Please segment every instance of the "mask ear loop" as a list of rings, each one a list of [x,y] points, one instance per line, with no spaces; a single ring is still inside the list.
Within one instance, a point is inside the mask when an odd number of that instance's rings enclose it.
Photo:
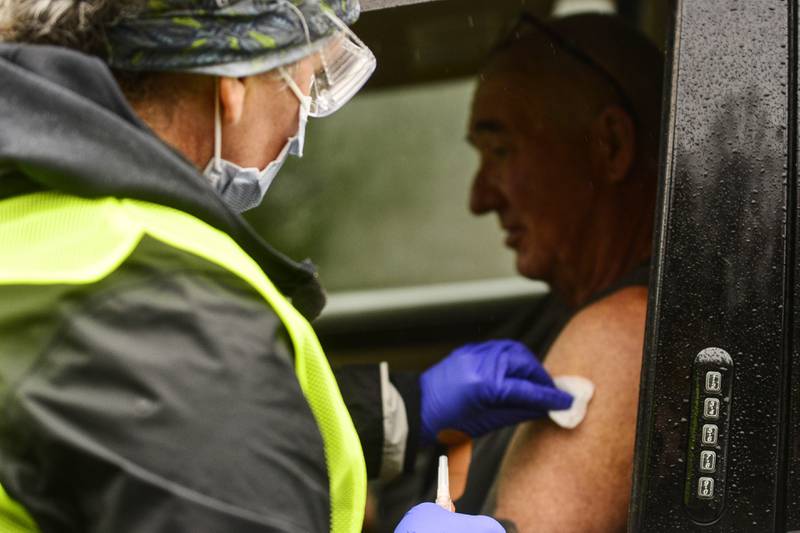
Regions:
[[[221,148],[222,136],[221,127],[220,94],[219,85],[220,81],[219,77],[214,77],[214,109],[215,116],[214,121],[214,153],[213,166],[216,171],[220,171],[221,167]]]
[[[307,107],[307,101],[309,98],[309,96],[304,95],[299,87],[295,81],[283,67],[278,67],[279,72],[284,81],[291,90],[299,100],[301,104]]]
[[[304,95],[292,77],[288,73],[282,65],[278,69],[282,77],[298,99],[302,106],[306,107],[306,113],[310,108],[310,103],[311,97]],[[304,16],[301,10],[295,5],[287,0],[283,0],[283,3],[293,11],[294,11],[301,23],[306,39],[307,44],[311,46],[310,32]],[[319,52],[325,73],[326,77],[328,76],[327,71],[327,66],[324,55],[321,49]],[[311,87],[315,84],[312,76]]]
[[[283,3],[293,11],[295,12],[299,19],[303,28],[307,43],[310,47],[312,44],[310,37],[310,32],[304,16],[301,10],[294,4],[287,0],[283,0]],[[325,55],[322,49],[318,51],[327,83],[330,83],[329,72]],[[314,81],[312,77],[311,87],[314,87]]]

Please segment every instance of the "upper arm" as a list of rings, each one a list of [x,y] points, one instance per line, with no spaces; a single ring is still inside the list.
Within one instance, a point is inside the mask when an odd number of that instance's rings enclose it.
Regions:
[[[25,440],[14,444],[19,453],[5,458],[3,470],[20,468],[36,483],[15,488],[44,531],[252,532],[271,531],[328,531],[328,482],[321,436],[296,378],[291,355],[283,344],[280,321],[264,302],[234,280],[182,273],[151,280],[97,297],[69,317],[36,366],[15,388],[12,425],[24,429]]]
[[[502,465],[498,483],[496,515],[500,518],[510,518],[524,531],[595,531],[599,532],[624,530],[631,483],[632,464],[647,297],[646,288],[630,287],[619,291],[585,309],[571,320],[554,344],[547,357],[546,366],[551,375],[581,375],[594,382],[596,389],[585,420],[574,430],[563,429],[546,420],[524,424],[518,428]]]

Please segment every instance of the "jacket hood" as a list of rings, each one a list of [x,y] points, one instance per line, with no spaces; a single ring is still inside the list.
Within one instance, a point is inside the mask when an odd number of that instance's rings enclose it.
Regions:
[[[0,170],[17,169],[31,181],[34,187],[51,189],[87,198],[111,196],[143,200],[175,208],[197,217],[231,236],[264,270],[275,284],[307,318],[313,318],[322,310],[325,297],[311,262],[296,263],[269,247],[239,215],[228,208],[203,176],[183,157],[156,137],[129,106],[107,66],[98,59],[63,48],[48,46],[0,43]],[[0,173],[0,185],[12,173]]]

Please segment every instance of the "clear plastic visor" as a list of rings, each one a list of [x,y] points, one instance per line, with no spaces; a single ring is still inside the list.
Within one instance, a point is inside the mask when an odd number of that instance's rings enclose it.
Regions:
[[[309,115],[313,117],[324,117],[332,114],[348,102],[366,83],[376,68],[376,58],[370,49],[336,16],[326,12],[329,17],[340,30],[330,40],[319,52],[320,64],[314,76],[310,92],[311,100]]]

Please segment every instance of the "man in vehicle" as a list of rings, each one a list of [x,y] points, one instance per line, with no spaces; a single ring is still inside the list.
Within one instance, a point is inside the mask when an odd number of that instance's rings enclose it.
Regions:
[[[564,430],[547,421],[527,422],[516,429],[496,478],[488,507],[495,517],[512,519],[521,531],[624,531],[630,490],[641,359],[647,301],[647,285],[657,179],[662,66],[661,54],[647,39],[615,17],[599,15],[578,15],[543,24],[525,14],[507,38],[494,52],[480,75],[469,124],[469,142],[480,152],[480,166],[471,189],[470,208],[477,215],[495,213],[506,234],[505,244],[515,251],[517,269],[523,276],[547,281],[568,310],[546,337],[528,318],[518,325],[517,337],[527,338],[552,375],[581,375],[593,381],[597,389],[585,421],[574,430]],[[478,441],[467,491],[459,508],[468,512],[480,506],[492,482],[510,430]]]
[[[291,262],[259,240],[238,213],[259,203],[288,154],[302,155],[306,117],[330,115],[352,97],[373,71],[376,59],[345,25],[358,17],[358,3],[343,1],[328,9],[318,1],[186,0],[0,0],[0,135],[0,528],[4,533],[53,532],[357,532],[362,526],[367,473],[377,475],[411,456],[420,436],[433,440],[441,429],[460,428],[476,435],[569,405],[570,397],[554,389],[549,376],[528,352],[515,343],[490,343],[497,365],[488,365],[469,349],[455,353],[419,380],[392,381],[385,367],[342,379],[341,392],[308,321],[325,300],[312,266]],[[415,506],[398,531],[440,531],[448,528],[469,533],[495,533],[502,530],[494,519],[450,513],[434,505]]]

